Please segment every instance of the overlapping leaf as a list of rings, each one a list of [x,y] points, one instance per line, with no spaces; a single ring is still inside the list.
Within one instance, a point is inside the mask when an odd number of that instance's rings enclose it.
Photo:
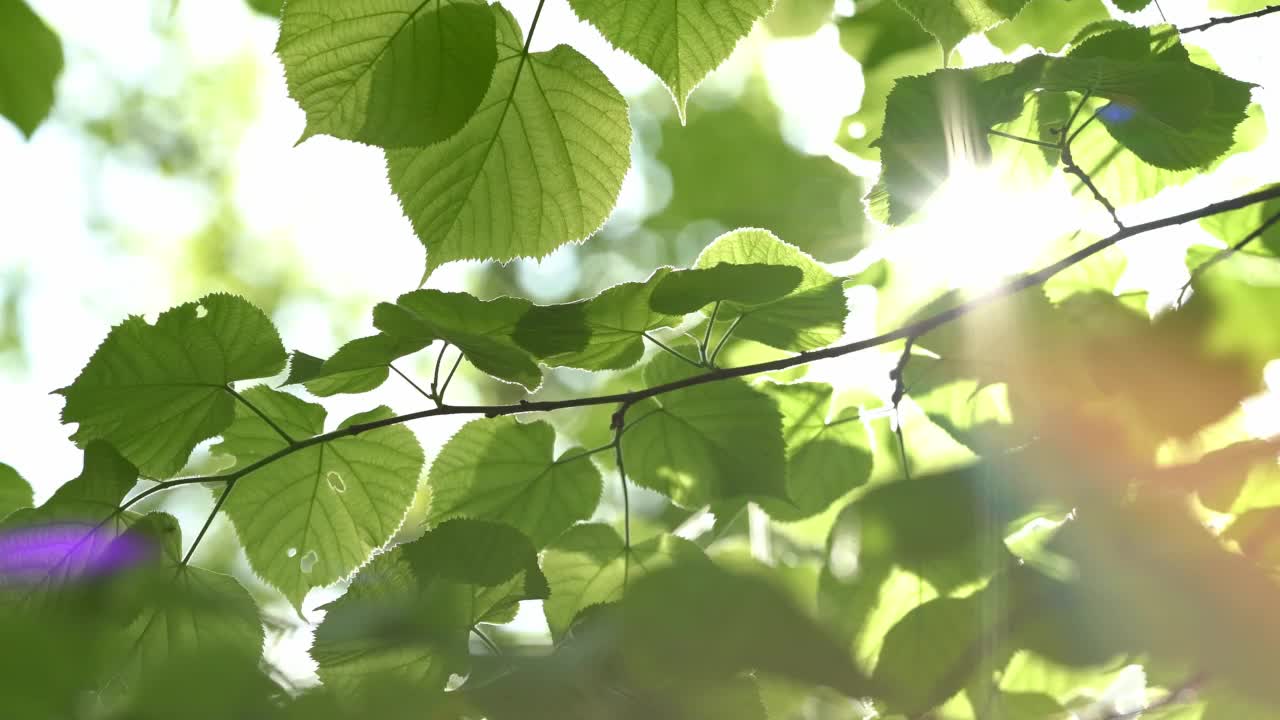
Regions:
[[[796,383],[787,385],[767,385],[762,389],[777,402],[783,418],[783,433],[787,448],[787,492],[790,504],[762,502],[762,507],[780,519],[793,520],[823,512],[833,502],[868,480],[872,464],[868,433],[860,421],[857,407],[844,408],[832,416],[830,410],[833,392],[832,386],[818,383]]]
[[[553,638],[563,637],[578,614],[594,606],[617,602],[623,598],[624,586],[657,569],[677,564],[705,562],[705,556],[695,543],[674,536],[660,535],[635,545],[628,551],[623,540],[613,528],[600,524],[582,524],[570,529],[548,548],[544,554],[543,566],[552,593],[542,605]]]
[[[428,523],[439,523],[456,517],[466,517],[509,524],[529,536],[538,548],[544,547],[575,522],[589,517],[600,501],[601,477],[583,448],[570,448],[557,458],[554,453],[555,433],[550,425],[541,421],[523,424],[510,417],[474,420],[463,427],[445,446],[433,462],[427,479],[431,494]]]
[[[352,340],[344,345],[328,359],[324,360],[297,351],[291,355],[290,372],[285,384],[303,383],[310,393],[322,397],[343,393],[363,393],[379,387],[389,377],[391,361],[423,349],[431,341],[420,337],[395,337],[381,334]]]
[[[492,7],[497,19],[498,60],[489,89],[477,110],[457,134],[427,147],[387,151],[391,185],[427,251],[427,273],[450,260],[540,258],[565,243],[584,239],[600,227],[613,207],[630,162],[631,132],[625,100],[595,65],[575,50],[563,44],[550,51],[524,55],[521,34],[514,18],[500,6]]]
[[[135,316],[114,328],[73,383],[57,391],[67,399],[61,419],[80,424],[73,438],[82,445],[94,439],[106,439],[146,477],[161,478],[173,475],[184,466],[194,446],[224,430],[233,420],[235,401],[227,386],[234,381],[270,376],[284,369],[286,354],[274,326],[262,312],[241,298],[218,293],[162,312],[154,326]]]
[[[707,0],[696,4],[675,0],[569,0],[578,15],[592,24],[615,46],[627,52],[655,72],[670,91],[683,120],[687,98],[707,75],[728,58],[739,41],[747,36],[756,21],[768,13],[773,6],[773,0]]]
[[[307,113],[307,126],[302,139],[321,133],[389,148],[424,146],[447,138],[459,131],[479,106],[489,86],[497,58],[494,15],[482,1],[472,0],[295,0],[285,6],[276,50],[283,62],[290,92]]]
[[[325,620],[318,629],[313,652],[324,684],[343,691],[349,698],[358,699],[363,688],[391,678],[415,683],[423,688],[442,689],[450,674],[467,670],[467,634],[476,623],[510,620],[517,601],[548,597],[547,581],[538,568],[535,550],[527,538],[509,526],[461,518],[444,523],[416,541],[379,555],[357,575],[346,595],[328,606]]]
[[[792,291],[803,277],[796,268],[760,263],[740,263],[717,262],[704,267],[673,271],[659,281],[650,297],[650,307],[658,312],[674,315],[690,313],[717,302],[739,303],[753,305],[772,301]]]
[[[63,67],[63,54],[60,39],[30,8],[24,0],[8,0],[0,5],[0,68],[5,68],[0,73],[0,114],[12,121],[25,136],[30,137],[49,113],[54,101],[56,81]]]
[[[946,55],[962,40],[967,36],[985,31],[1016,16],[1026,4],[1028,0],[904,0],[896,0],[899,5],[914,18],[931,34],[937,39]]]
[[[725,380],[676,391],[637,403],[629,410],[622,444],[624,463],[629,479],[664,494],[677,504],[690,507],[721,499],[759,497],[774,497],[786,503],[786,469],[781,416],[772,399],[739,380]],[[685,366],[669,355],[659,355],[645,369],[645,384],[652,386],[689,377]]]
[[[799,281],[786,293],[770,299],[730,304],[718,317],[728,320],[739,318],[733,336],[754,340],[783,350],[798,351],[812,350],[829,345],[842,336],[848,311],[841,278],[835,277],[806,253],[765,230],[741,229],[722,235],[705,248],[695,263],[697,269],[761,263],[769,267],[799,270]]]
[[[679,324],[681,317],[652,310],[650,300],[656,286],[670,270],[661,268],[645,282],[624,283],[607,289],[595,297],[581,302],[531,308],[517,323],[513,336],[518,344],[539,358],[542,363],[551,366],[574,367],[589,370],[611,370],[627,368],[640,361],[644,352],[644,335],[650,331]],[[585,345],[580,341],[585,336]]]
[[[403,347],[423,346],[434,340],[442,340],[454,346],[478,369],[498,379],[521,384],[532,391],[541,384],[542,376],[537,364],[528,352],[517,345],[512,336],[517,324],[530,308],[532,304],[520,298],[503,297],[488,301],[482,301],[466,293],[452,293],[433,290],[418,290],[400,296],[395,304],[381,303],[374,309],[374,325],[386,335]]]
[[[238,478],[223,507],[246,549],[251,566],[264,580],[282,591],[292,604],[299,607],[310,588],[328,585],[351,574],[394,535],[414,496],[423,463],[423,452],[412,432],[402,426],[391,426],[316,444],[280,457]],[[223,434],[223,442],[213,448],[217,453],[236,457],[234,473],[287,449],[290,445],[262,418],[248,409],[238,409],[236,423]],[[306,439],[324,431],[325,409],[277,391],[259,386],[244,393],[247,400],[294,440]],[[338,427],[343,428],[390,417],[390,409],[381,408],[351,417]]]

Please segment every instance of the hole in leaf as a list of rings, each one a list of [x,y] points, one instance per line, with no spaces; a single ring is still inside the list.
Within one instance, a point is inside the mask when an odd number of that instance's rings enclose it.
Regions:
[[[286,552],[287,557],[292,558],[296,556],[298,552],[297,548],[290,547]]]
[[[208,311],[206,307],[202,304],[197,304],[196,309],[196,317],[199,319],[206,317],[208,315]]]
[[[313,550],[307,552],[301,559],[300,564],[301,570],[304,574],[311,572],[318,560],[318,554]]]
[[[326,476],[326,479],[331,488],[338,493],[345,493],[346,488],[345,484],[340,474],[335,471],[329,471]]]

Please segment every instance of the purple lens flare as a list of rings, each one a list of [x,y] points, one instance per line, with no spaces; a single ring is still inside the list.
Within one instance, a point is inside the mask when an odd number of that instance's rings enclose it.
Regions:
[[[43,525],[35,525],[0,530],[0,587],[35,584],[52,581],[72,581],[107,576],[141,564],[154,557],[157,551],[154,544],[136,533],[120,534],[110,526],[85,523],[65,522]]]

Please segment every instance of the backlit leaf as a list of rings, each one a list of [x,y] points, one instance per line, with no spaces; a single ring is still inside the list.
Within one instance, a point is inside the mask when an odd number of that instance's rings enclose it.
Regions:
[[[557,458],[554,453],[555,433],[551,425],[540,421],[522,425],[510,416],[471,421],[452,437],[433,462],[427,480],[431,493],[428,523],[439,523],[452,518],[465,517],[509,524],[528,535],[537,547],[544,547],[575,522],[590,517],[599,501],[601,490],[601,477],[583,448],[571,448]]]
[[[28,6],[24,0],[6,0],[0,3],[0,68],[5,68],[0,74],[0,114],[9,119],[25,136],[30,137],[50,112],[55,98],[55,83],[63,68],[63,52],[59,37]]]
[[[460,130],[478,107],[489,86],[497,58],[494,16],[485,3],[473,0],[293,0],[285,5],[276,51],[283,62],[290,92],[307,113],[307,126],[302,139],[321,133],[389,148],[426,145],[443,140]]]
[[[401,338],[381,334],[349,341],[327,360],[314,362],[318,359],[295,352],[291,359],[291,373],[285,384],[302,383],[311,394],[322,397],[343,393],[363,393],[379,387],[389,376],[390,362],[423,349],[429,343],[419,338]]]
[[[767,14],[773,6],[773,0],[706,0],[696,3],[682,3],[677,0],[569,0],[578,16],[594,25],[611,43],[639,60],[656,73],[669,90],[683,119],[688,97],[707,75],[728,58],[739,41],[747,36],[757,20]]]
[[[967,36],[985,31],[1016,16],[1029,0],[896,0],[896,2],[938,40],[945,54],[949,54],[956,45]]]
[[[715,262],[699,268],[673,271],[658,281],[650,297],[650,307],[657,312],[672,315],[681,315],[695,311],[716,302],[726,302],[754,305],[774,300],[792,291],[803,278],[797,268],[760,263],[741,263]]]
[[[250,564],[263,579],[280,590],[296,608],[311,588],[328,585],[351,574],[395,534],[412,500],[423,463],[423,452],[412,432],[402,426],[391,426],[319,443],[284,456],[238,478],[223,507],[247,551]],[[239,407],[235,424],[226,431],[214,452],[236,458],[233,473],[289,448],[286,442],[256,413]],[[264,387],[255,387],[244,394],[250,402],[297,441],[322,433],[326,413],[322,407]],[[391,411],[385,407],[350,417],[340,428],[391,417]]]
[[[34,501],[32,489],[13,467],[0,462],[0,521],[12,513],[18,510],[31,507]]]
[[[497,18],[498,60],[489,89],[477,110],[458,133],[428,147],[387,151],[389,180],[420,240],[427,248],[427,273],[447,262],[464,259],[490,259],[505,261],[520,257],[540,258],[566,243],[585,239],[600,227],[612,209],[630,162],[631,132],[625,100],[594,64],[568,45],[523,56],[523,40],[514,18],[500,6],[492,8]]]
[[[165,478],[181,470],[195,445],[222,432],[233,420],[236,403],[227,386],[234,381],[270,376],[284,368],[286,355],[277,332],[266,315],[240,297],[216,294],[165,311],[152,326],[140,317],[132,317],[113,329],[72,384],[57,391],[67,398],[62,417],[64,423],[80,423],[73,438],[81,445],[95,439],[107,440],[146,477]]]

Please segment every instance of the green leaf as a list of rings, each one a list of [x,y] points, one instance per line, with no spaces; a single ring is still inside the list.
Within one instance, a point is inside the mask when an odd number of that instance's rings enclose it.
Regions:
[[[914,608],[886,634],[873,678],[885,697],[888,709],[915,716],[940,704],[961,689],[982,664],[995,661],[988,654],[995,648],[981,646],[984,629],[994,634],[995,628],[984,628],[984,612],[994,615],[992,608],[984,608],[982,604],[995,602],[986,591],[963,598],[936,598]]]
[[[705,555],[697,545],[684,539],[668,535],[659,535],[631,547],[629,557],[623,540],[612,527],[601,524],[581,524],[572,528],[546,549],[543,560],[543,566],[552,593],[542,606],[553,638],[558,640],[563,637],[579,614],[591,607],[617,602],[623,598],[624,585],[635,582],[646,574],[670,565],[706,563]]]
[[[343,393],[364,393],[379,387],[390,374],[390,362],[423,349],[429,342],[421,339],[395,337],[380,334],[350,341],[341,347],[330,359],[322,361],[304,353],[294,352],[291,359],[291,373],[285,385],[302,383],[311,394],[322,397]]]
[[[530,309],[532,303],[520,298],[504,297],[483,301],[465,293],[452,293],[435,290],[418,290],[400,296],[395,304],[379,303],[374,310],[374,325],[385,334],[407,345],[426,344],[434,340],[442,340],[456,347],[474,367],[498,379],[520,384],[532,391],[542,383],[542,374],[533,358],[516,344],[512,337],[518,322]]]
[[[345,596],[327,606],[327,616],[318,630],[312,654],[320,665],[320,675],[325,684],[337,686],[350,696],[371,680],[393,677],[441,690],[451,673],[467,670],[467,633],[476,624],[511,612],[520,600],[547,598],[547,581],[538,567],[536,551],[528,539],[512,527],[462,518],[446,522],[415,541],[378,555],[357,575]]]
[[[625,99],[592,62],[568,46],[523,56],[523,40],[514,18],[497,5],[498,59],[492,82],[476,113],[456,135],[428,147],[387,151],[390,182],[422,243],[427,247],[427,274],[446,262],[464,259],[510,260],[519,257],[540,258],[565,243],[586,239],[602,225],[615,203],[630,161],[631,132]]]
[[[897,225],[908,221],[952,174],[984,165],[990,160],[991,150],[986,131],[993,125],[1014,120],[1021,112],[1024,96],[1038,80],[1037,63],[1045,62],[1041,56],[1016,65],[999,64],[961,70],[943,69],[921,76],[899,78],[895,83],[886,104],[883,134],[879,142],[883,167],[879,186],[887,195],[887,223]]]
[[[857,407],[845,408],[831,415],[833,388],[829,385],[818,383],[795,383],[787,385],[765,385],[761,387],[777,404],[783,416],[783,434],[787,448],[787,492],[791,504],[764,501],[760,505],[777,519],[787,521],[796,520],[823,512],[833,502],[869,480],[872,464],[869,435],[861,422]]]
[[[425,591],[407,560],[403,546],[375,556],[354,579],[344,596],[325,606],[327,616],[317,629],[311,653],[322,683],[348,702],[360,702],[370,686],[389,676],[421,688],[443,689],[451,673],[467,671],[468,594],[451,582],[428,584]],[[432,600],[429,611],[424,603]]]
[[[1280,214],[1280,199],[1274,199],[1263,203],[1256,203],[1242,209],[1215,215],[1200,220],[1200,226],[1228,246],[1233,246],[1242,241],[1261,228],[1270,219]],[[1274,256],[1280,256],[1280,222],[1275,222],[1268,227],[1245,248],[1244,252],[1265,253]],[[1192,258],[1190,253],[1188,257],[1189,265]]]
[[[28,6],[24,0],[6,0],[0,3],[0,68],[5,68],[0,73],[0,114],[12,121],[28,139],[49,114],[55,98],[55,84],[63,66],[63,52],[59,37]]]
[[[284,0],[247,0],[247,4],[254,10],[259,13],[275,18],[279,17],[283,8]]]
[[[6,539],[7,547],[0,554],[0,576],[16,573],[28,579],[29,593],[20,593],[20,597],[34,597],[39,591],[54,589],[65,582],[97,571],[105,552],[120,533],[124,532],[132,518],[117,511],[125,496],[137,483],[137,470],[110,445],[100,440],[85,445],[82,473],[60,487],[48,501],[36,508],[19,509],[3,520],[0,528],[16,531],[15,538]],[[0,592],[0,605],[7,598]],[[23,550],[31,550],[29,557]]]
[[[1117,8],[1124,12],[1136,12],[1148,6],[1152,0],[1114,0]]]
[[[1024,43],[1051,52],[1056,52],[1073,39],[1079,31],[1094,22],[1109,20],[1111,15],[1101,0],[1031,0],[1014,19],[987,32],[987,38],[1004,52],[1011,53]]]
[[[784,125],[783,113],[764,94],[764,89],[749,85],[746,93],[734,103],[725,107],[723,98],[703,103],[695,101],[690,108],[687,126],[671,115],[663,117],[654,157],[670,172],[670,198],[665,207],[645,220],[645,226],[668,236],[678,236],[690,224],[710,220],[725,228],[752,227],[767,228],[825,262],[846,261],[864,246],[867,237],[865,216],[857,208],[864,191],[862,179],[827,156],[810,154],[793,147],[778,129]]]
[[[601,491],[601,476],[582,448],[571,448],[558,457],[554,456],[555,432],[551,425],[541,421],[523,424],[509,416],[490,419],[477,419],[467,424],[452,437],[433,462],[427,480],[431,495],[427,521],[432,524],[459,517],[467,517],[509,524],[529,536],[538,548],[544,547],[575,522],[590,517],[599,502]]]
[[[699,268],[672,271],[658,281],[650,297],[650,307],[656,312],[673,315],[681,315],[695,311],[716,302],[727,302],[754,305],[777,299],[792,291],[802,280],[802,273],[794,267],[756,263],[736,264],[725,262],[719,262]]]
[[[554,367],[573,367],[588,370],[615,370],[630,367],[640,361],[644,353],[644,334],[655,329],[677,326],[683,318],[654,311],[649,304],[655,286],[671,271],[661,267],[646,281],[620,284],[605,290],[595,297],[582,302],[532,308],[517,323],[513,336],[517,344],[539,357],[543,364]],[[585,344],[579,344],[585,333]]]
[[[233,577],[181,563],[181,530],[173,516],[155,512],[139,520],[128,532],[161,545],[161,558],[145,586],[147,600],[139,613],[118,636],[120,662],[111,669],[109,681],[113,689],[127,689],[174,662],[191,659],[201,655],[230,654],[255,671],[262,653],[264,634],[256,603],[246,590]]]
[[[276,51],[283,63],[290,93],[308,115],[302,141],[319,133],[390,148],[425,146],[448,138],[459,131],[478,108],[493,76],[497,59],[495,18],[484,2],[473,0],[292,0],[285,6]]]
[[[763,264],[767,266],[797,268],[800,272],[800,281],[787,293],[772,299],[755,302],[752,307],[722,309],[721,319],[729,320],[741,317],[733,336],[757,341],[782,350],[807,351],[830,345],[842,336],[848,311],[842,279],[835,277],[806,253],[765,230],[741,229],[720,236],[699,255],[694,267],[710,268],[727,264]]]
[[[1097,110],[1098,119],[1114,139],[1148,164],[1167,170],[1185,170],[1208,165],[1233,147],[1235,129],[1246,117],[1253,85],[1191,62],[1186,49],[1166,31],[1126,27],[1090,37],[1071,51],[1068,59],[1050,64],[1045,83],[1095,87],[1098,95],[1112,99],[1112,103]],[[1088,83],[1073,70],[1065,80],[1054,68],[1074,68],[1081,58],[1091,69]]]
[[[740,40],[746,37],[756,22],[772,9],[774,0],[705,0],[699,3],[683,4],[676,0],[620,0],[570,0],[570,4],[578,16],[595,26],[611,44],[633,56],[657,74],[670,92],[683,122],[688,97],[704,78],[729,57]]]
[[[786,502],[786,469],[781,416],[775,403],[767,396],[741,380],[732,379],[699,385],[638,402],[629,410],[622,446],[625,468],[631,481],[662,493],[680,506],[695,507],[720,499],[773,497]],[[666,354],[655,357],[645,369],[645,385],[653,386],[689,377],[687,365]]]
[[[631,586],[623,604],[625,649],[629,669],[639,678],[674,687],[697,687],[704,683],[713,684],[752,669],[804,683],[829,686],[854,698],[871,694],[869,682],[852,665],[845,651],[780,589],[764,578],[705,567],[676,565],[651,572]]]
[[[1000,23],[1014,18],[1029,0],[896,0],[901,7],[919,22],[922,27],[936,38],[947,56],[964,37],[988,30]]]
[[[62,415],[63,423],[80,423],[73,437],[80,446],[94,439],[107,439],[148,478],[162,478],[174,475],[184,466],[195,445],[218,434],[232,422],[236,404],[228,386],[233,381],[271,376],[283,369],[287,357],[278,335],[267,316],[242,298],[215,293],[163,312],[153,326],[134,316],[114,328],[73,383],[57,391],[67,399]]]
[[[0,521],[4,520],[9,515],[18,510],[32,507],[34,500],[32,488],[17,472],[13,467],[0,462]]]
[[[811,35],[827,24],[832,19],[834,11],[834,0],[777,0],[775,6],[765,19],[765,25],[773,37],[801,37]]]
[[[389,426],[320,443],[290,453],[238,478],[223,507],[236,529],[254,570],[298,608],[311,588],[324,586],[348,576],[394,535],[412,501],[423,464],[423,452],[412,432],[402,426]],[[236,420],[213,451],[237,459],[230,472],[242,472],[246,467],[289,448],[285,440],[256,413],[237,407]],[[326,413],[322,407],[262,386],[245,391],[244,397],[294,439],[300,441],[322,432]],[[339,429],[392,417],[391,411],[384,407],[350,417]]]

